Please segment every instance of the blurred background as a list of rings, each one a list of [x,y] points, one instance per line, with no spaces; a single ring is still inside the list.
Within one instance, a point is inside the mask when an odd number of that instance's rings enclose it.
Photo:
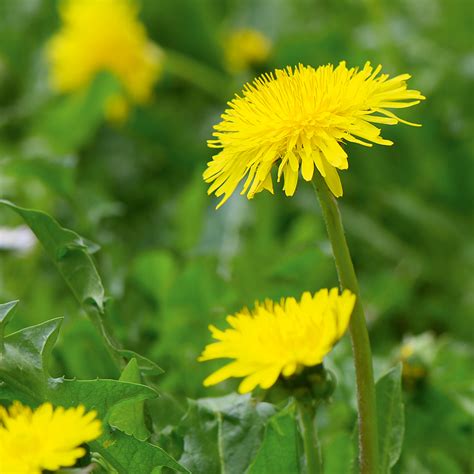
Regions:
[[[149,100],[114,116],[104,112],[118,81],[112,74],[100,73],[81,92],[61,93],[52,88],[46,50],[49,39],[61,28],[57,2],[49,0],[0,0],[0,197],[27,208],[40,209],[101,247],[94,257],[109,295],[108,317],[120,342],[157,362],[166,372],[157,380],[161,391],[172,394],[178,407],[183,399],[225,394],[236,387],[231,382],[206,390],[201,382],[216,366],[195,362],[210,337],[207,327],[210,323],[223,327],[225,316],[258,299],[300,295],[303,291],[336,286],[337,279],[320,211],[311,186],[301,183],[294,198],[285,198],[280,188],[274,196],[261,192],[252,202],[237,194],[217,212],[201,176],[213,152],[205,146],[229,99],[258,73],[300,63],[314,66],[346,60],[349,66],[362,66],[368,59],[392,75],[410,72],[409,86],[427,96],[425,103],[401,113],[403,119],[424,124],[422,128],[385,126],[382,136],[395,142],[393,147],[347,145],[351,169],[341,173],[345,196],[339,201],[367,312],[377,375],[402,359],[407,420],[404,453],[396,472],[419,473],[471,472],[473,393],[472,351],[474,302],[473,183],[473,135],[472,92],[474,76],[473,7],[469,0],[365,0],[140,0],[139,17],[150,39],[159,49],[160,71]],[[118,376],[99,337],[31,233],[12,212],[0,208],[0,301],[22,300],[11,331],[58,316],[66,317],[55,353],[55,374],[86,379]],[[327,362],[340,380],[334,403],[321,412],[321,429],[329,434],[350,431],[356,416],[350,346],[347,336]]]

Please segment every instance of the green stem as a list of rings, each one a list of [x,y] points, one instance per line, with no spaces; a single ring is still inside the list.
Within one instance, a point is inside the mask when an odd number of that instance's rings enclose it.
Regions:
[[[229,86],[229,78],[225,75],[204,64],[178,52],[165,49],[164,70],[195,85],[211,96],[219,101],[226,100],[232,95]]]
[[[318,474],[322,473],[322,465],[320,448],[315,425],[316,406],[312,405],[310,400],[298,400],[297,404],[303,440],[307,474]]]
[[[340,213],[336,200],[328,188],[323,178],[319,173],[315,173],[313,182],[321,207],[332,247],[340,284],[343,289],[348,289],[356,295],[356,301],[350,324],[350,332],[354,357],[356,376],[358,411],[359,437],[359,462],[361,474],[378,474],[378,444],[375,390],[370,343],[357,279],[345,237]]]

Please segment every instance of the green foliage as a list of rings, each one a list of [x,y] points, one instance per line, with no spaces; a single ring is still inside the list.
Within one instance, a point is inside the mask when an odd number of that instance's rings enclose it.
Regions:
[[[9,207],[20,215],[35,234],[44,247],[48,255],[54,263],[80,303],[85,305],[93,304],[102,312],[104,307],[104,290],[99,276],[92,261],[90,247],[79,235],[72,231],[61,227],[53,218],[43,212],[21,208],[7,201],[0,200],[0,204]]]
[[[163,74],[149,103],[135,107],[124,124],[109,124],[103,116],[107,99],[123,90],[116,78],[104,71],[79,92],[58,96],[49,86],[43,46],[59,26],[55,2],[16,0],[0,5],[0,302],[22,300],[0,305],[0,402],[5,405],[16,399],[35,406],[46,400],[65,407],[80,403],[98,412],[105,426],[103,438],[91,444],[94,459],[107,471],[146,473],[188,469],[194,473],[301,472],[301,439],[291,403],[277,406],[248,397],[228,395],[237,385],[233,380],[205,389],[201,381],[219,365],[195,361],[209,339],[208,323],[222,328],[226,315],[265,298],[277,299],[338,284],[320,211],[309,186],[302,185],[293,199],[286,199],[278,185],[273,196],[263,192],[250,202],[236,194],[217,212],[215,199],[208,197],[201,175],[211,155],[205,144],[231,96],[258,73],[301,62],[314,65],[346,59],[351,66],[380,62],[388,74],[411,73],[410,85],[427,95],[426,103],[402,115],[424,127],[384,127],[383,136],[394,141],[394,147],[346,145],[351,168],[341,174],[344,188],[341,210],[366,309],[377,374],[383,374],[377,385],[382,473],[471,473],[474,402],[472,334],[474,253],[472,242],[472,159],[474,119],[468,98],[472,95],[472,35],[468,0],[375,2],[292,0],[287,2],[263,0],[141,1],[141,18],[151,39],[164,50]],[[325,474],[353,473],[357,455],[353,435],[356,422],[354,375],[350,345],[346,337],[325,361],[339,380],[331,402],[320,407],[317,418]],[[234,75],[224,69],[224,40],[233,28],[257,28],[272,40],[272,52],[266,63]],[[414,350],[407,358],[404,350],[408,344]],[[16,231],[14,242],[4,235]]]
[[[391,472],[391,468],[395,465],[399,458],[402,450],[405,423],[401,384],[401,364],[391,370],[377,381],[376,386],[377,410],[380,458],[380,472],[383,474]]]
[[[300,470],[300,453],[299,444],[300,444],[296,421],[295,417],[296,411],[294,403],[288,406],[270,418],[267,424],[263,440],[258,452],[248,471],[249,474],[283,474],[298,473]]]
[[[147,386],[123,380],[140,377],[135,358],[124,371],[122,380],[69,380],[51,377],[48,371],[48,367],[51,351],[58,335],[61,319],[57,318],[33,327],[26,328],[3,338],[3,344],[0,354],[0,400],[11,402],[18,399],[34,405],[47,401],[59,406],[74,407],[82,404],[89,410],[95,410],[105,426],[102,434],[99,439],[91,443],[91,448],[99,453],[120,473],[126,473],[136,468],[150,473],[155,467],[166,466],[181,472],[187,472],[160,447],[138,440],[133,436],[142,429],[143,418],[143,401],[157,396],[156,392]],[[12,303],[1,306],[2,314],[6,316],[13,307]],[[133,413],[125,409],[133,404]],[[119,430],[130,431],[130,436]],[[2,327],[7,318],[2,319]],[[124,417],[123,410],[127,412]]]
[[[33,133],[45,139],[56,153],[65,153],[73,151],[82,146],[93,137],[103,119],[106,100],[121,92],[121,86],[117,79],[109,74],[102,73],[98,75],[89,88],[71,95],[59,99],[40,114],[33,128]]]
[[[229,395],[225,397],[210,399],[201,399],[197,401],[189,401],[188,410],[186,414],[178,428],[178,432],[183,438],[183,452],[179,461],[193,473],[220,472],[237,473],[245,472],[255,455],[263,437],[265,423],[275,411],[272,405],[265,403],[257,403],[248,396]]]

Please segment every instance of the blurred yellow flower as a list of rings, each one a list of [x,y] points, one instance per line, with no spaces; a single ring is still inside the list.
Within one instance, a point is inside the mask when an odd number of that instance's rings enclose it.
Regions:
[[[86,452],[81,444],[95,439],[101,435],[101,423],[96,418],[96,413],[92,411],[86,414],[83,406],[66,409],[58,406],[55,410],[50,403],[44,403],[34,411],[18,402],[14,402],[8,410],[0,405],[0,473],[31,474],[39,474],[44,470],[55,471],[61,467],[73,466]]]
[[[269,56],[271,48],[271,43],[262,33],[256,30],[248,28],[234,30],[229,36],[225,42],[224,47],[226,63],[230,71],[235,72],[244,71],[253,65],[263,63]]]
[[[208,192],[224,197],[218,207],[228,199],[242,179],[247,177],[242,192],[250,199],[265,188],[273,193],[272,167],[278,162],[278,182],[284,176],[284,190],[287,196],[292,196],[296,189],[300,170],[304,180],[311,181],[315,168],[322,175],[333,194],[338,197],[344,192],[336,169],[348,169],[347,153],[341,145],[348,141],[368,146],[373,144],[392,145],[391,141],[383,139],[380,135],[381,131],[375,124],[393,125],[400,122],[410,125],[417,125],[401,119],[388,109],[409,107],[417,104],[424,99],[420,92],[407,89],[406,81],[411,75],[403,74],[390,79],[387,74],[380,74],[381,66],[374,68],[367,62],[361,70],[354,68],[348,69],[344,61],[336,67],[330,64],[316,68],[300,65],[294,69],[290,67],[263,75],[244,87],[242,96],[238,95],[228,103],[229,107],[222,116],[222,121],[214,126],[216,138],[208,141],[210,148],[223,149],[213,157],[203,175],[206,182],[211,183]]]
[[[51,38],[47,46],[47,54],[51,67],[51,84],[58,92],[72,92],[87,86],[99,71],[107,71],[114,74],[120,81],[124,89],[124,102],[143,103],[150,98],[153,85],[161,71],[162,54],[158,46],[148,40],[144,26],[137,19],[138,10],[134,1],[130,0],[64,0],[60,6],[60,16],[62,20],[62,26],[59,32]],[[125,110],[122,105],[119,116]],[[112,112],[109,116],[114,117]]]
[[[333,287],[330,291],[323,289],[312,295],[308,292],[304,292],[299,303],[294,297],[282,299],[280,304],[267,300],[262,304],[257,302],[254,310],[250,313],[246,308],[232,316],[228,316],[227,321],[231,327],[222,331],[211,325],[209,328],[214,339],[218,341],[207,345],[198,361],[226,358],[234,360],[212,374],[204,382],[204,386],[210,386],[232,377],[245,377],[238,388],[240,393],[250,392],[258,385],[264,389],[271,387],[281,374],[286,377],[300,372],[304,366],[312,366],[322,363],[323,359],[343,335],[347,328],[355,301],[355,296],[346,289],[340,296],[337,289]]]

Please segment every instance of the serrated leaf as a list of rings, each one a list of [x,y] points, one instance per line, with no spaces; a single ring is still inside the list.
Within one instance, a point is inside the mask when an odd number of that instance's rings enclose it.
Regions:
[[[69,380],[55,379],[55,383],[51,383],[46,395],[46,399],[57,405],[68,407],[76,406],[82,404],[89,410],[95,410],[103,421],[108,421],[110,414],[110,409],[119,403],[129,401],[141,401],[156,397],[157,393],[151,388],[145,385],[120,381],[104,379],[91,380],[87,381],[81,380]]]
[[[57,318],[35,326],[26,328],[5,337],[3,348],[0,354],[0,399],[8,401],[19,400],[34,406],[46,401],[58,406],[69,407],[84,405],[87,410],[95,410],[103,423],[104,431],[100,438],[90,445],[96,450],[121,473],[135,472],[133,466],[143,466],[143,472],[152,472],[155,467],[167,466],[178,471],[187,472],[175,460],[159,447],[138,440],[109,426],[108,422],[116,406],[129,403],[143,403],[143,401],[157,396],[157,392],[145,385],[123,381],[109,380],[93,380],[89,381],[67,380],[60,378],[51,378],[48,373],[47,365],[62,319]],[[137,377],[138,364],[133,375],[130,368],[126,373],[127,378]],[[8,313],[3,307],[3,314]]]
[[[104,436],[91,444],[91,448],[99,452],[120,474],[137,473],[148,473],[157,472],[153,469],[165,466],[179,472],[190,472],[177,462],[161,448],[150,443],[138,440],[117,430],[111,431],[106,434],[106,441],[101,440]]]
[[[109,420],[110,425],[142,441],[148,440],[149,432],[145,424],[144,411],[144,401],[128,400],[118,404],[111,409]],[[141,383],[141,376],[136,358],[132,358],[123,371],[119,380],[134,383]]]
[[[162,449],[149,443],[144,442],[137,439],[109,426],[110,419],[114,409],[124,403],[140,402],[157,396],[156,392],[148,386],[129,382],[110,380],[77,381],[73,380],[64,380],[53,384],[47,395],[49,400],[54,404],[68,407],[83,404],[87,410],[95,410],[104,424],[104,431],[100,438],[90,444],[92,450],[99,453],[120,473],[126,474],[132,472],[151,472],[155,467],[166,466],[181,472],[187,471]]]
[[[257,454],[248,471],[248,474],[296,474],[300,472],[299,462],[298,435],[295,413],[295,405],[293,403],[269,419],[266,427],[263,441]]]
[[[8,201],[0,199],[0,204],[10,208],[22,217],[41,243],[80,304],[84,307],[95,325],[101,325],[104,314],[105,291],[100,277],[92,259],[91,255],[97,251],[97,246],[71,230],[64,228],[52,217],[41,211],[22,208]],[[153,361],[132,351],[116,347],[109,338],[101,334],[107,347],[111,352],[128,360],[135,356],[141,371],[145,375],[157,375],[163,373],[162,369]]]
[[[0,204],[8,207],[21,216],[39,240],[80,303],[86,305],[92,303],[102,312],[104,304],[104,288],[91,257],[88,245],[81,236],[71,230],[61,227],[55,219],[42,211],[22,208],[8,201],[0,200]]]
[[[49,385],[53,379],[49,378],[47,363],[52,349],[57,337],[62,318],[56,318],[37,325],[23,329],[5,337],[0,352],[0,381],[5,382],[10,391],[20,392],[31,400],[46,399]]]
[[[267,403],[259,403],[247,395],[243,396],[232,394],[225,397],[201,399],[196,401],[189,401],[189,408],[178,430],[182,434],[184,442],[184,453],[179,461],[194,473],[224,472],[228,474],[241,474],[248,468],[257,451],[262,439],[266,420],[275,413],[274,407]]]
[[[395,465],[400,456],[402,448],[404,435],[404,407],[402,398],[401,377],[401,364],[398,364],[378,380],[376,384],[377,415],[379,442],[380,472],[383,474],[390,473],[391,468]]]

